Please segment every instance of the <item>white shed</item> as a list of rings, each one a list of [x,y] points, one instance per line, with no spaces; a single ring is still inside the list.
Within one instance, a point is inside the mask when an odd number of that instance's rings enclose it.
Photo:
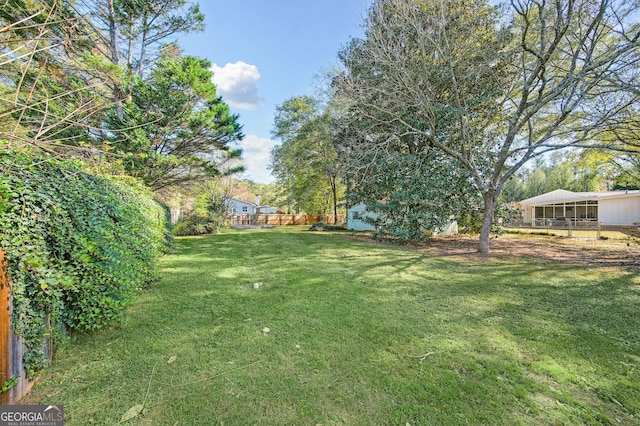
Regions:
[[[519,203],[524,223],[529,223],[533,226],[545,225],[548,220],[570,220],[577,226],[591,222],[599,222],[604,225],[630,226],[640,223],[640,191],[575,192],[560,189],[524,200]]]
[[[361,231],[374,231],[377,229],[373,225],[365,221],[364,218],[376,219],[377,213],[368,211],[364,203],[360,203],[348,209],[347,216],[347,229]],[[458,234],[458,225],[452,216],[452,219],[442,230],[438,229],[434,230],[433,235],[445,236]]]
[[[375,231],[376,228],[371,224],[363,220],[368,217],[369,218],[374,219],[378,216],[375,213],[367,211],[366,207],[364,203],[360,203],[348,209],[347,214],[347,229],[351,230],[362,231]]]

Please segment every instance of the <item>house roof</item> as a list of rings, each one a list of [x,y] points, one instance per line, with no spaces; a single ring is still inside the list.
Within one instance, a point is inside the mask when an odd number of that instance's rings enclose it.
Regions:
[[[238,198],[233,197],[229,197],[228,199],[227,197],[227,201],[233,201],[254,206],[256,206],[256,204],[252,202],[242,200]]]
[[[520,205],[543,205],[548,204],[572,202],[592,200],[633,197],[640,196],[640,190],[630,191],[617,191],[595,192],[576,192],[559,189],[541,195],[520,201]]]

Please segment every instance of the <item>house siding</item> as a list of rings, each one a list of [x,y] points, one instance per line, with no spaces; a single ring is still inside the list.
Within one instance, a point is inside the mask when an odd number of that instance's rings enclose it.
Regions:
[[[256,209],[258,214],[275,214],[277,213],[277,209],[276,207],[268,206],[257,206]]]
[[[599,205],[599,221],[606,225],[631,225],[640,222],[640,197],[632,197],[628,198],[622,198],[607,200],[600,200]]]
[[[369,223],[365,222],[361,219],[364,216],[375,218],[376,216],[375,214],[367,211],[365,204],[359,204],[352,207],[348,210],[347,219],[347,229],[351,230],[362,231],[375,231],[375,227]]]
[[[229,209],[230,214],[255,214],[255,205],[252,203],[246,202],[232,198],[227,200],[227,204]]]

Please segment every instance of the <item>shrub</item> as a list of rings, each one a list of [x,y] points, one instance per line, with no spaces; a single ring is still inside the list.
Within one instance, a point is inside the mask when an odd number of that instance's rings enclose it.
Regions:
[[[206,213],[203,214],[198,212],[193,211],[178,221],[174,228],[174,234],[177,236],[190,236],[208,234],[213,234],[217,233],[221,225],[224,221],[224,219],[217,216]]]
[[[309,229],[309,231],[343,231],[348,229],[344,226],[340,225],[333,225],[327,224],[323,222],[319,222],[312,224]]]
[[[214,193],[205,193],[197,200],[195,209],[179,220],[174,229],[175,236],[191,236],[217,233],[221,227],[227,223],[227,206],[224,199]]]
[[[0,246],[7,252],[12,283],[13,311],[12,326],[15,333],[24,338],[27,351],[24,358],[27,374],[34,377],[47,361],[42,349],[44,339],[52,330],[55,338],[62,336],[65,328],[81,330],[95,330],[118,321],[137,289],[157,278],[157,258],[170,244],[171,235],[167,228],[166,210],[153,200],[148,192],[134,182],[84,173],[78,163],[58,161],[53,157],[4,151],[0,155]]]

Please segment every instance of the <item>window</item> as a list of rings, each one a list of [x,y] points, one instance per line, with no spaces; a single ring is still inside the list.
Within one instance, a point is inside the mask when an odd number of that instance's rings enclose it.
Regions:
[[[248,211],[248,207],[247,206],[243,206],[242,208],[242,212],[245,213],[249,212]]]

